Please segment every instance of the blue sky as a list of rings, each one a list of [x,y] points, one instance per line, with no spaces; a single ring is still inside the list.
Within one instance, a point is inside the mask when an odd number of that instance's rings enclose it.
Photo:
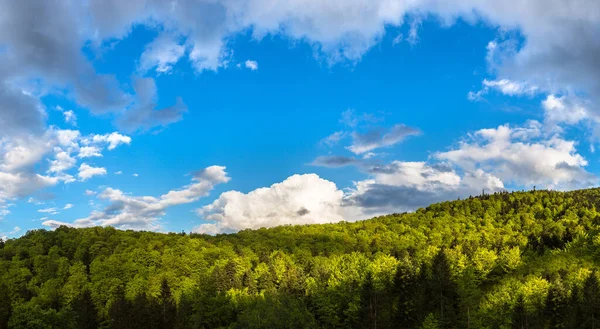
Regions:
[[[544,1],[517,2],[520,12],[507,12],[493,1],[457,1],[451,9],[435,1],[347,1],[334,6],[315,1],[312,6],[293,1],[285,3],[247,0],[234,2],[174,1],[166,8],[166,2],[131,1],[129,7],[117,1],[90,1],[79,4],[57,0],[58,11],[47,5],[4,4],[6,15],[0,18],[0,70],[3,76],[0,87],[0,237],[16,237],[31,229],[68,225],[78,227],[109,225],[125,229],[216,233],[287,224],[319,223],[363,219],[385,213],[409,211],[428,204],[489,191],[541,188],[567,190],[598,185],[597,134],[598,59],[600,47],[600,6],[593,1],[583,1],[577,9],[562,1],[546,8]]]

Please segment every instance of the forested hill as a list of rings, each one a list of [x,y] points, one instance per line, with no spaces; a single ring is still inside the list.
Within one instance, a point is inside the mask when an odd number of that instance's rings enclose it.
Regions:
[[[108,228],[77,229],[62,227],[54,231],[31,231],[21,238],[0,243],[0,328],[375,328],[600,328],[600,290],[595,269],[600,265],[600,240],[599,229],[600,189],[589,189],[570,192],[541,191],[504,193],[435,204],[410,214],[396,214],[353,223],[280,227],[215,236],[125,231]]]

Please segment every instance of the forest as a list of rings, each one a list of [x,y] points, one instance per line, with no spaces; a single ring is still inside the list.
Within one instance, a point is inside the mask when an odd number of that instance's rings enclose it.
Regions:
[[[434,204],[411,213],[393,214],[363,221],[318,225],[285,226],[212,236],[195,234],[124,231],[108,227],[80,228],[61,227],[53,231],[33,230],[18,238],[0,242],[0,329],[83,328],[205,328],[469,328],[600,328],[600,233],[600,188],[565,192],[543,190],[483,195],[462,200]]]

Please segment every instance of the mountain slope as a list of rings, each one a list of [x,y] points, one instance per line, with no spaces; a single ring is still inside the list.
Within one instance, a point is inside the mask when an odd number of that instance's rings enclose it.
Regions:
[[[321,225],[287,226],[215,236],[123,231],[107,228],[77,229],[62,227],[54,231],[37,230],[0,245],[0,328],[146,328],[418,328],[508,328],[593,327],[600,318],[600,290],[594,269],[598,266],[600,189],[589,189],[569,192],[543,191],[502,193],[436,204],[409,214],[395,214],[358,222]]]

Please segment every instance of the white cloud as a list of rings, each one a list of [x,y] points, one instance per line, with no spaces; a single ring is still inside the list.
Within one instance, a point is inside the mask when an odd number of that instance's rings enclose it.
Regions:
[[[479,169],[459,175],[452,165],[447,163],[406,162],[394,161],[390,165],[372,167],[369,171],[370,177],[366,180],[355,182],[354,187],[347,192],[344,199],[345,206],[351,209],[355,218],[365,218],[389,213],[411,211],[419,207],[425,206],[436,202],[450,200],[471,195],[478,195],[483,190],[490,193],[504,189],[504,184],[500,179]]]
[[[85,163],[82,163],[79,168],[78,176],[80,180],[85,181],[92,177],[106,175],[108,171],[104,168],[100,167],[93,167]]]
[[[598,179],[583,168],[589,163],[576,151],[575,142],[566,140],[556,135],[545,136],[539,123],[533,121],[523,127],[512,127],[505,125],[492,129],[482,129],[476,132],[460,143],[456,149],[435,154],[435,158],[453,163],[464,169],[472,172],[478,169],[482,169],[500,178],[505,182],[526,186],[539,185],[550,188],[563,188],[586,187],[597,183]]]
[[[8,211],[8,205],[4,204],[5,203],[0,203],[0,221],[6,216],[11,213],[9,209]]]
[[[55,135],[52,139],[55,139],[57,144],[62,147],[70,147],[77,148],[77,142],[82,134],[77,130],[67,130],[69,129],[61,130],[55,130],[53,129],[48,132]]]
[[[118,171],[113,174],[117,175],[120,175],[124,172],[120,171]]]
[[[139,174],[135,173],[133,173],[132,176],[135,177],[139,177]]]
[[[72,110],[68,110],[63,112],[64,120],[65,122],[74,126],[77,126],[77,117],[73,111]]]
[[[54,173],[60,173],[65,171],[73,167],[76,163],[76,159],[70,156],[70,154],[64,151],[59,151],[56,155],[54,160],[50,160],[50,166],[47,172]]]
[[[11,138],[13,139],[0,138],[0,171],[7,172],[13,172],[28,171],[29,168],[38,162],[48,153],[52,150],[51,143],[44,138],[36,138],[32,136],[23,136],[25,137]]]
[[[254,71],[258,70],[258,63],[256,61],[250,60],[246,60],[245,62],[245,66],[246,68],[251,70]]]
[[[127,144],[128,146],[131,142],[131,137],[123,135],[116,132],[111,133],[103,135],[94,135],[91,140],[95,143],[108,143],[108,150],[114,150],[118,146],[122,144]]]
[[[102,225],[108,225],[121,228],[150,229],[158,229],[160,225],[156,222],[165,214],[167,208],[182,204],[192,203],[207,195],[216,185],[228,182],[230,178],[225,171],[225,167],[217,166],[210,166],[193,174],[192,183],[180,189],[170,191],[158,197],[148,196],[130,196],[117,189],[107,188],[97,197],[110,203],[101,211],[94,211],[88,217],[77,220],[73,223],[68,223],[53,221],[47,221],[42,224],[54,228],[61,225],[67,225],[79,227]]]
[[[113,148],[123,143],[131,141],[129,137],[115,133],[107,135],[97,135],[103,137],[95,139],[91,136],[82,136],[78,130],[63,130],[51,127],[41,135],[22,135],[11,138],[0,138],[0,203],[12,199],[23,197],[44,188],[55,185],[60,182],[67,183],[75,181],[74,177],[66,172],[77,165],[77,159],[71,154],[78,154],[79,156],[99,156],[106,145]],[[36,173],[39,167],[40,162],[48,164],[45,175]]]
[[[0,203],[5,200],[24,197],[38,190],[54,185],[58,183],[58,178],[45,176],[28,172],[18,172],[14,173],[6,172],[0,172]]]
[[[85,190],[84,195],[88,196],[92,196],[96,194],[97,194],[97,192],[90,190]]]
[[[69,203],[67,204],[63,207],[63,210],[67,210],[72,208],[73,206],[74,205]]]
[[[79,149],[79,152],[77,156],[78,158],[97,157],[102,157],[101,149],[97,146],[84,146]]]
[[[483,84],[485,87],[495,89],[506,95],[510,96],[531,95],[535,94],[538,90],[538,86],[530,85],[526,82],[522,82],[512,81],[507,79],[495,80],[490,80],[484,79]]]
[[[420,130],[401,124],[397,124],[388,131],[386,131],[381,128],[370,129],[367,133],[352,132],[353,143],[347,149],[356,154],[362,154],[379,148],[392,146],[402,141],[406,138],[410,136],[420,135],[421,134]]]
[[[59,213],[58,209],[55,207],[52,207],[48,208],[38,209],[38,212],[42,213],[46,213],[54,215]]]
[[[555,123],[576,124],[589,117],[588,108],[579,100],[573,97],[569,97],[565,95],[558,97],[555,95],[551,94],[541,103],[545,112],[545,119],[550,122]]]
[[[294,175],[279,183],[274,184],[267,188],[260,188],[246,194],[236,191],[223,192],[219,198],[209,205],[197,210],[200,215],[213,223],[203,224],[193,229],[197,232],[214,234],[218,232],[233,231],[249,228],[271,227],[276,225],[336,222],[343,219],[341,205],[343,194],[334,183],[320,178],[314,174]]]
[[[514,81],[507,79],[494,80],[490,80],[484,79],[482,83],[484,88],[476,92],[469,91],[468,95],[468,99],[472,101],[478,101],[482,100],[484,95],[488,93],[491,90],[496,90],[505,95],[510,96],[523,96],[525,95],[532,96],[541,91],[539,89],[536,85],[531,85],[525,81]]]
[[[158,74],[163,73],[167,74],[171,72],[173,65],[177,63],[181,57],[185,54],[185,46],[179,44],[178,39],[172,35],[163,33],[150,43],[146,47],[140,58],[139,71],[146,72],[155,67]]]

